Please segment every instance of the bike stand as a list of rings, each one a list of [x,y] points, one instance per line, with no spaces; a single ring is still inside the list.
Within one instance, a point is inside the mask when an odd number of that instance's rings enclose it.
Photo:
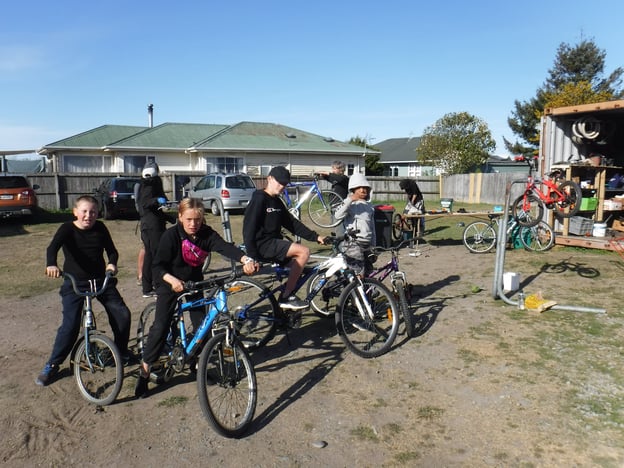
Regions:
[[[493,299],[501,299],[508,304],[514,306],[519,307],[519,299],[512,300],[504,293],[503,286],[503,275],[506,251],[507,235],[507,230],[506,228],[508,221],[510,205],[511,187],[517,183],[522,184],[526,183],[526,179],[520,179],[509,182],[506,186],[505,201],[503,215],[497,220],[498,228],[496,248],[495,267],[494,272],[492,294]],[[606,313],[606,309],[571,305],[565,305],[555,304],[548,310],[565,310],[578,312],[599,313]],[[523,289],[520,287],[516,293],[520,293]]]

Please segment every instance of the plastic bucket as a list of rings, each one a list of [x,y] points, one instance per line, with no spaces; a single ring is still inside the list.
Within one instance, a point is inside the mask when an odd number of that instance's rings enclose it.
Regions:
[[[513,272],[505,272],[503,276],[503,289],[507,291],[514,291],[519,289],[520,277],[519,273]]]
[[[593,228],[592,235],[595,237],[605,237],[606,235],[607,224],[605,223],[594,223]]]

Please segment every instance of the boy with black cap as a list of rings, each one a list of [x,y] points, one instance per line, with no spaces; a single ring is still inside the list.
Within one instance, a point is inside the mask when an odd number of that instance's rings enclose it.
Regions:
[[[325,239],[308,228],[290,213],[279,196],[290,182],[290,173],[284,166],[276,166],[268,173],[266,189],[255,191],[246,209],[243,224],[243,238],[247,255],[256,260],[285,263],[289,262],[290,269],[289,276],[284,289],[278,301],[281,309],[297,310],[305,308],[309,305],[292,294],[296,284],[310,255],[310,249],[305,246],[282,238],[281,231],[282,227],[294,234],[304,239],[322,244]]]

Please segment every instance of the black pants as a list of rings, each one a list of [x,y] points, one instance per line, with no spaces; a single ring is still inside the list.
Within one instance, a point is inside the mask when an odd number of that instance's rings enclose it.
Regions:
[[[158,229],[141,229],[141,238],[145,248],[145,253],[142,271],[142,292],[145,294],[154,290],[154,286],[152,270],[152,263],[157,251],[159,242],[164,230]]]

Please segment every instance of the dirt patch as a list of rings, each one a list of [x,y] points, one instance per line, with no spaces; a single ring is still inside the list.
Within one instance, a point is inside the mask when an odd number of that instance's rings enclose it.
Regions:
[[[405,250],[400,260],[417,297],[413,310],[418,335],[410,340],[401,332],[391,353],[366,361],[346,351],[331,322],[307,313],[302,329],[279,335],[264,349],[253,354],[260,389],[255,420],[250,432],[241,440],[227,440],[213,433],[200,412],[195,382],[184,374],[161,386],[146,400],[132,398],[137,366],[127,368],[123,389],[117,403],[99,410],[82,399],[65,362],[61,378],[44,389],[33,382],[49,354],[61,314],[56,282],[51,291],[24,298],[14,298],[2,288],[0,356],[2,372],[0,398],[1,425],[0,458],[5,466],[112,465],[131,464],[171,466],[179,464],[257,466],[621,466],[624,462],[623,330],[619,294],[624,264],[617,254],[561,248],[537,255],[518,250],[507,251],[505,270],[520,272],[527,295],[541,290],[544,297],[565,305],[607,308],[606,314],[562,310],[537,313],[522,311],[491,296],[495,254],[473,255],[455,241],[440,246],[424,244],[415,251]],[[54,281],[43,277],[44,250],[49,240],[40,226],[12,229],[13,235],[0,237],[0,267],[16,281],[16,264],[41,269],[42,291]],[[120,288],[132,311],[134,325],[148,300],[141,298],[134,271],[137,243],[134,221],[106,221],[121,252]],[[20,245],[29,245],[28,259],[19,258]],[[233,233],[240,234],[240,217],[233,217]],[[107,323],[102,316],[97,323],[102,327]],[[482,292],[471,293],[476,285]]]

